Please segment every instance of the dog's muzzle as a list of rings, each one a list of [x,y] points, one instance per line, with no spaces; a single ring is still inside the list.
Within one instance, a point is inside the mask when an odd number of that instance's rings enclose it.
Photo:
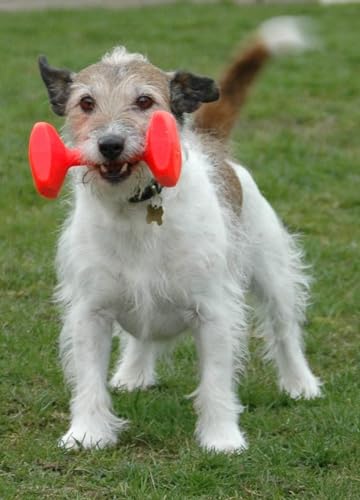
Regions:
[[[110,183],[115,184],[125,180],[131,175],[133,167],[135,163],[131,163],[128,161],[120,160],[121,155],[123,152],[125,144],[125,140],[120,136],[111,134],[103,137],[98,141],[98,148],[105,161],[98,166],[101,177]]]

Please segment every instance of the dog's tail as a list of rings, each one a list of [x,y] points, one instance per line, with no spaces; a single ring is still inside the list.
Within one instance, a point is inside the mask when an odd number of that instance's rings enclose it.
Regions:
[[[309,33],[306,19],[295,17],[276,17],[262,23],[246,47],[237,54],[232,62],[224,72],[219,82],[220,94],[219,100],[212,103],[204,104],[195,115],[195,127],[199,130],[209,132],[223,141],[228,139],[253,81],[265,64],[274,56],[302,51],[313,46],[315,42]]]

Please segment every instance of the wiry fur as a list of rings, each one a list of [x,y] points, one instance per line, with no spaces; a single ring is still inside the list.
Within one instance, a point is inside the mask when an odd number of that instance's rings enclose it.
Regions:
[[[72,177],[74,205],[60,238],[57,259],[58,280],[57,297],[63,308],[63,326],[60,341],[64,370],[72,389],[71,426],[60,442],[67,448],[105,446],[113,444],[125,422],[114,416],[107,388],[107,372],[113,327],[118,323],[127,333],[127,342],[110,384],[113,388],[131,390],[148,387],[156,383],[156,357],[185,330],[190,329],[196,341],[200,366],[200,384],[193,394],[197,415],[196,435],[203,448],[228,452],[245,449],[246,441],[237,424],[241,407],[235,391],[236,374],[242,369],[246,345],[248,308],[244,296],[252,290],[258,299],[259,331],[266,343],[267,356],[277,367],[280,387],[294,397],[312,398],[320,394],[319,383],[307,365],[301,343],[301,328],[307,296],[308,280],[303,271],[301,254],[293,238],[288,234],[246,170],[238,164],[228,162],[221,146],[211,145],[182,118],[183,110],[196,109],[202,102],[217,98],[212,81],[193,75],[166,73],[152,66],[143,56],[130,54],[123,48],[117,48],[100,62],[76,74],[50,68],[45,59],[41,60],[42,73],[55,111],[66,114],[66,132],[72,144],[77,146],[92,167],[75,168]],[[99,150],[99,141],[110,133],[124,139],[124,147],[114,167],[120,171],[122,163],[136,157],[143,149],[146,128],[153,109],[173,111],[178,118],[184,160],[180,180],[176,187],[161,192],[164,220],[161,226],[146,223],[147,202],[130,203],[129,198],[145,188],[152,177],[145,163],[136,164],[129,178],[111,184],[100,175],[105,161]],[[134,103],[140,94],[150,95],[155,103],[149,110],[139,110]],[[78,104],[84,94],[92,96],[97,104],[93,112],[85,113]],[[231,187],[226,181],[232,177]]]

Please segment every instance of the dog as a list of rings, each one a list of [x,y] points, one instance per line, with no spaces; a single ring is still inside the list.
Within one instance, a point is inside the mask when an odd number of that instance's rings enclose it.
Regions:
[[[147,389],[156,383],[156,359],[184,331],[192,331],[199,357],[200,383],[192,395],[197,416],[195,436],[203,449],[218,452],[239,452],[247,447],[247,441],[238,424],[241,406],[236,394],[236,380],[244,365],[248,324],[252,313],[256,315],[259,333],[265,342],[266,358],[275,363],[279,387],[293,398],[313,398],[320,395],[320,380],[310,371],[302,345],[302,327],[308,295],[309,281],[296,239],[288,233],[246,169],[228,158],[226,145],[252,81],[272,55],[283,50],[302,48],[304,41],[294,20],[286,18],[266,22],[244,52],[236,57],[225,73],[218,88],[214,80],[185,71],[166,72],[152,65],[144,55],[129,52],[123,47],[116,47],[98,62],[76,73],[50,66],[44,56],[39,58],[40,70],[54,113],[66,117],[64,133],[69,145],[79,148],[87,165],[74,169],[71,177],[73,205],[59,240],[56,264],[59,279],[56,296],[63,310],[63,325],[60,337],[60,350],[65,375],[72,391],[70,428],[58,443],[67,449],[101,448],[115,444],[119,432],[127,423],[113,414],[107,383],[107,374],[114,326],[119,325],[127,341],[110,382],[112,389],[123,390]],[[145,163],[136,161],[142,154],[149,119],[155,110],[165,110],[176,116],[181,142],[183,161],[181,178],[174,188],[164,188],[155,181]],[[247,300],[249,293],[256,298],[253,312]]]

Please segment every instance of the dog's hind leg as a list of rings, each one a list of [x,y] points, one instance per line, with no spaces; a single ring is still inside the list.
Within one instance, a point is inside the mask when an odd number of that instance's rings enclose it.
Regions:
[[[279,384],[280,389],[285,391],[293,398],[303,397],[309,399],[319,396],[321,383],[311,372],[304,354],[301,325],[304,319],[307,296],[308,278],[304,272],[300,253],[293,239],[279,223],[267,225],[272,228],[267,234],[264,230],[263,236],[264,240],[254,255],[254,290],[259,302],[256,310],[258,321],[259,334],[263,337],[266,346],[265,358],[274,362],[278,372]]]
[[[145,389],[152,386],[156,383],[155,365],[158,352],[158,347],[156,342],[139,340],[131,335],[127,334],[121,336],[121,341],[125,343],[124,349],[120,356],[115,372],[110,381],[110,386],[114,389],[132,391],[136,389]]]
[[[61,349],[67,377],[71,385],[72,390],[71,413],[71,423],[69,431],[60,439],[59,444],[67,449],[90,448],[102,448],[116,443],[118,430],[124,425],[124,421],[115,417],[111,410],[111,400],[106,388],[106,381],[111,343],[112,320],[105,314],[101,314],[84,305],[76,305],[68,314],[60,340],[62,344]]]

